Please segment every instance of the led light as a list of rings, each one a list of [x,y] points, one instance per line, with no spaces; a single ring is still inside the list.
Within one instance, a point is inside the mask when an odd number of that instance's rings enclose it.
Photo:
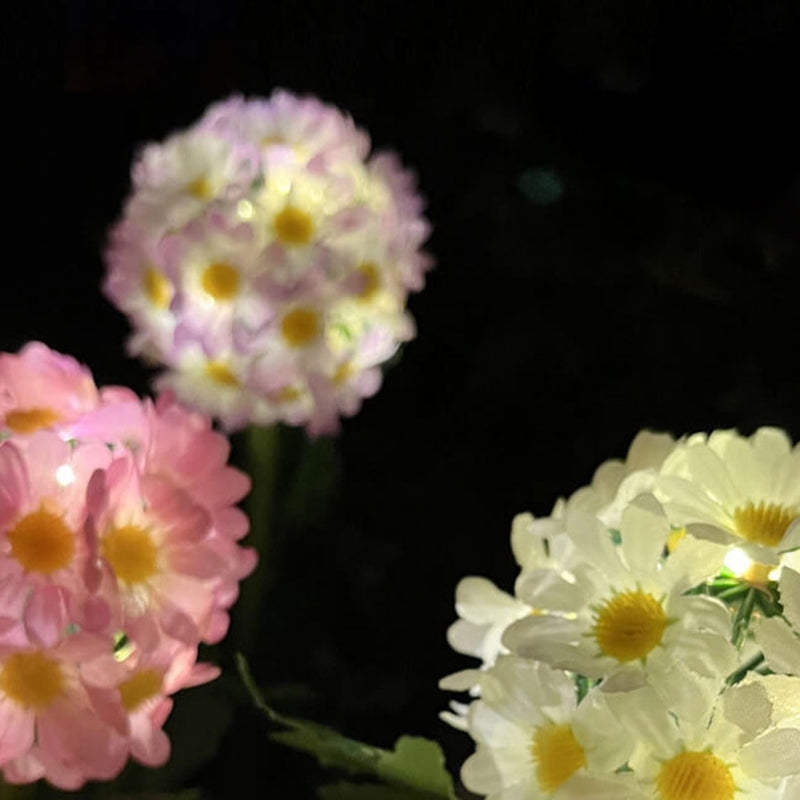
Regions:
[[[62,487],[68,486],[75,481],[75,474],[73,468],[67,464],[63,464],[56,469],[55,475],[57,483]]]
[[[246,200],[240,200],[237,205],[237,213],[239,217],[244,220],[250,220],[254,215],[254,207],[252,203]]]
[[[744,551],[739,548],[733,548],[727,554],[724,560],[724,565],[739,578],[754,564],[752,560]]]

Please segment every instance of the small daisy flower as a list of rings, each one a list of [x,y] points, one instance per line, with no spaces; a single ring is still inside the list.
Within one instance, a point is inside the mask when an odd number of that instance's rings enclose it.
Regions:
[[[634,746],[634,741],[605,705],[603,694],[594,690],[578,704],[573,681],[567,675],[543,664],[509,656],[500,656],[493,668],[478,674],[482,698],[472,703],[467,716],[469,733],[477,743],[477,750],[463,765],[461,775],[466,788],[497,800],[599,797],[613,788],[623,792],[633,776],[613,774],[624,765]]]
[[[98,657],[108,646],[106,638],[79,633],[66,637],[50,647],[23,646],[12,650],[0,647],[0,767],[6,780],[12,783],[26,783],[44,777],[59,789],[78,789],[89,779],[109,780],[120,772],[127,757],[126,742],[98,712],[98,705],[107,700],[85,684],[80,675],[80,664]]]
[[[29,435],[38,430],[50,428],[60,429],[99,403],[98,392],[89,370],[71,357],[57,353],[40,342],[30,342],[16,354],[0,352],[0,434]]]
[[[693,692],[704,693],[707,682],[730,672],[736,665],[736,651],[729,642],[731,626],[728,610],[721,602],[706,596],[687,596],[683,593],[718,572],[725,549],[685,537],[667,560],[661,559],[671,528],[653,496],[643,496],[627,508],[621,519],[621,545],[616,548],[604,525],[596,518],[576,513],[569,516],[567,532],[575,543],[577,556],[568,573],[547,569],[530,571],[517,591],[520,599],[534,608],[544,608],[551,613],[530,616],[509,626],[502,641],[515,654],[544,661],[555,667],[571,670],[593,679],[605,678],[622,669],[634,668],[645,672],[665,694],[678,696],[689,710],[694,702]]]
[[[800,679],[777,676],[754,676],[725,691],[704,706],[701,716],[689,719],[673,708],[666,707],[649,687],[606,695],[608,705],[618,716],[619,721],[639,743],[629,762],[644,797],[662,800],[737,800],[751,797],[760,800],[791,800],[791,795],[786,793],[786,780],[800,775],[800,718],[796,713],[800,697]],[[621,800],[629,795],[612,793],[609,798]]]
[[[431,260],[419,250],[430,232],[413,177],[392,155],[368,157],[369,139],[345,114],[317,100],[279,91],[266,100],[235,97],[212,106],[195,126],[143,150],[133,170],[133,190],[119,225],[111,232],[104,291],[130,318],[135,329],[128,349],[166,367],[156,385],[174,390],[181,399],[216,417],[229,429],[278,421],[304,425],[314,434],[335,432],[340,417],[352,415],[380,387],[380,368],[416,331],[405,306],[409,292],[420,289]]]
[[[678,447],[663,463],[656,486],[656,494],[663,503],[671,521],[680,526],[690,525],[694,534],[738,548],[757,564],[772,566],[779,564],[782,554],[800,547],[800,445],[793,445],[784,432],[774,428],[761,428],[748,438],[734,431],[726,430],[694,435]]]
[[[675,447],[676,442],[670,434],[642,430],[635,437],[624,460],[610,459],[601,464],[594,473],[591,484],[576,491],[569,497],[568,504],[570,508],[576,508],[597,515],[612,528],[617,526],[622,509],[639,494],[652,490],[652,478]],[[635,484],[630,480],[635,474]]]
[[[13,616],[22,610],[29,633],[37,643],[51,643],[61,635],[68,621],[69,605],[75,605],[71,613],[79,613],[81,595],[87,594],[84,585],[84,569],[90,554],[84,534],[87,511],[87,493],[91,476],[110,462],[110,453],[103,443],[69,444],[54,432],[42,430],[26,438],[23,449],[10,439],[0,443],[0,472],[3,488],[0,498],[0,581],[19,586],[17,598],[0,613]],[[27,599],[24,608],[18,608],[23,599]]]

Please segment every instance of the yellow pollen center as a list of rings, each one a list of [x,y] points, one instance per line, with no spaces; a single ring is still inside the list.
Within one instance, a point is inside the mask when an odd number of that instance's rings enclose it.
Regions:
[[[48,706],[63,693],[65,680],[61,667],[57,661],[37,652],[22,652],[10,655],[0,667],[0,688],[6,696],[19,705],[29,709],[39,710]]]
[[[371,300],[377,292],[380,286],[380,275],[376,264],[372,262],[367,262],[360,265],[356,270],[361,280],[361,285],[360,289],[357,293],[357,297],[364,302]]]
[[[73,533],[60,517],[42,508],[21,518],[6,535],[11,547],[11,554],[26,571],[51,574],[68,566],[72,559],[75,547]]]
[[[288,344],[294,347],[302,347],[309,344],[319,336],[320,332],[319,318],[316,312],[311,309],[300,307],[289,312],[283,319],[281,323],[281,333]]]
[[[145,669],[136,673],[130,678],[121,683],[119,687],[122,704],[126,711],[132,712],[147,700],[159,693],[162,687],[162,674],[153,669]]]
[[[127,525],[117,528],[113,528],[107,532],[102,541],[101,548],[102,554],[110,564],[117,578],[127,584],[143,583],[157,572],[157,548],[150,535],[146,530],[134,525]]]
[[[759,544],[773,547],[780,544],[788,528],[798,517],[798,511],[778,504],[761,502],[756,505],[749,501],[746,505],[736,508],[733,514],[736,530],[743,539]]]
[[[202,273],[200,281],[203,291],[215,300],[226,301],[233,299],[239,292],[240,278],[238,271],[233,267],[225,263],[214,263],[207,267]]]
[[[171,284],[167,277],[159,270],[154,267],[150,266],[142,273],[142,289],[145,295],[152,305],[162,310],[168,308],[173,295],[173,289]]]
[[[730,770],[726,764],[711,753],[686,751],[663,763],[657,778],[658,800],[733,800],[736,789]]]
[[[685,528],[681,527],[671,531],[667,538],[666,545],[667,552],[671,554],[686,535],[687,532]]]
[[[5,425],[16,433],[25,434],[29,434],[41,429],[49,427],[60,420],[60,415],[48,408],[44,407],[38,408],[12,410],[5,415]]]
[[[299,389],[293,386],[288,385],[281,388],[270,397],[274,402],[281,403],[290,403],[296,400],[300,397],[301,393]]]
[[[306,245],[311,239],[314,232],[314,226],[311,217],[305,212],[292,206],[288,206],[276,215],[274,222],[275,235],[282,244],[289,246]]]
[[[209,201],[213,196],[213,191],[209,182],[204,176],[201,176],[192,181],[187,187],[187,191],[196,199],[202,201]]]
[[[239,380],[228,366],[224,363],[220,361],[211,361],[206,364],[205,368],[207,376],[214,382],[224,386],[235,388],[240,386]]]
[[[667,624],[667,619],[661,604],[650,594],[639,590],[616,594],[601,607],[597,614],[594,633],[598,645],[603,653],[622,662],[626,662],[643,658],[660,643]]]
[[[332,376],[332,382],[337,386],[341,385],[355,374],[355,368],[348,362],[339,365]]]
[[[549,723],[536,729],[531,746],[531,753],[536,765],[536,776],[542,792],[553,793],[574,774],[577,770],[586,765],[584,750],[577,741],[571,728],[568,724]]]

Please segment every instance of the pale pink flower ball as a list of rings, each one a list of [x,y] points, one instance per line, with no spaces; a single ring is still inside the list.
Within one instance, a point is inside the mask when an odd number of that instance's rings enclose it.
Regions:
[[[151,767],[165,763],[171,747],[162,727],[171,710],[174,692],[216,678],[218,668],[197,662],[197,644],[218,642],[228,630],[228,611],[238,595],[238,583],[255,568],[256,553],[237,544],[248,530],[247,518],[235,505],[249,491],[249,478],[228,465],[229,445],[224,436],[212,430],[208,417],[184,409],[168,393],[152,403],[121,387],[97,388],[87,368],[41,344],[32,342],[16,354],[0,354],[0,406],[3,422],[0,437],[0,770],[8,783],[26,783],[42,778],[63,789],[77,789],[88,780],[108,780],[118,774],[130,756]]]
[[[129,351],[165,367],[155,385],[174,390],[181,400],[220,419],[228,429],[279,421],[306,426],[312,434],[335,432],[341,416],[355,415],[364,399],[379,390],[382,364],[414,335],[414,323],[405,306],[410,291],[420,290],[432,259],[420,249],[430,232],[413,176],[392,153],[369,154],[369,138],[345,113],[316,99],[276,90],[269,99],[232,98],[211,106],[195,125],[141,151],[132,169],[132,192],[109,239],[104,293],[130,318],[134,331],[128,343]]]

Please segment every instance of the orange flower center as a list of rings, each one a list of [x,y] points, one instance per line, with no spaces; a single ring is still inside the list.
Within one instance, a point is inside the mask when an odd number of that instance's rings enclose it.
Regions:
[[[104,537],[101,544],[102,555],[107,559],[118,579],[127,584],[140,584],[157,573],[157,547],[147,530],[135,525],[128,525],[117,528],[112,528]]]
[[[59,516],[42,508],[21,518],[6,535],[11,547],[11,554],[26,571],[42,573],[48,575],[67,567],[71,562],[75,549],[74,534]]]
[[[28,409],[18,409],[8,412],[5,417],[5,425],[16,433],[25,434],[29,434],[41,429],[50,427],[60,420],[60,415],[51,409],[46,407],[36,407]]]
[[[64,676],[59,662],[38,652],[21,652],[9,656],[0,668],[0,688],[11,700],[27,709],[40,710],[48,706],[63,693],[65,684]]]
[[[314,226],[311,217],[305,212],[292,206],[287,206],[276,215],[274,222],[275,235],[282,244],[289,246],[299,246],[308,244],[314,234]]]
[[[137,672],[119,685],[122,704],[126,711],[131,712],[135,710],[143,703],[160,692],[162,687],[162,674],[154,669],[145,669]]]
[[[318,313],[309,308],[299,307],[289,312],[283,319],[281,323],[281,333],[286,342],[293,347],[303,347],[314,341],[320,335],[320,325]]]

